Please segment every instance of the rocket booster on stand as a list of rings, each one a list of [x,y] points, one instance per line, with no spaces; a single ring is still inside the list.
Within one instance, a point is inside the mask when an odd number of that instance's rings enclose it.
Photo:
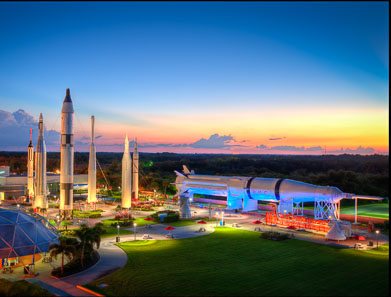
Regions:
[[[94,116],[91,116],[91,140],[89,157],[88,176],[88,198],[87,202],[90,203],[95,203],[97,202],[96,195],[96,151],[94,141],[94,124],[95,120]]]
[[[27,179],[28,177],[27,184],[27,188],[28,192],[27,194],[30,199],[34,196],[34,149],[32,139],[32,130],[30,127],[30,141],[28,147],[27,166]]]
[[[41,112],[39,119],[39,123],[38,125],[39,131],[36,150],[35,157],[35,187],[34,194],[35,192],[35,197],[33,205],[34,208],[47,208],[47,196],[46,198],[47,193],[46,188],[47,190],[46,173],[46,146],[44,138],[44,132],[43,117]]]
[[[69,88],[66,91],[66,95],[63,104],[61,114],[61,141],[60,156],[61,160],[60,165],[60,212],[65,216],[69,216],[69,214],[73,209],[73,178],[74,156],[74,151],[73,118],[74,111]]]
[[[132,163],[132,198],[138,199],[138,195],[139,191],[138,188],[139,176],[139,169],[138,171],[139,163],[139,157],[137,143],[137,137],[134,142],[133,162]]]
[[[129,149],[129,143],[127,135],[126,135],[125,139],[124,152],[122,160],[122,192],[121,196],[122,204],[122,208],[130,208],[131,206],[131,186],[132,182],[131,180],[132,176],[132,172],[131,159]]]

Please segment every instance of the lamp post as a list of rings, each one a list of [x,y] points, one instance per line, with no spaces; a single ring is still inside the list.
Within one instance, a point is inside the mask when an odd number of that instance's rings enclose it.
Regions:
[[[287,211],[288,210],[284,209],[284,218],[286,221],[286,215]]]
[[[224,226],[224,211],[222,211],[222,219],[221,217],[222,226]]]
[[[120,235],[119,237],[120,226],[121,225],[117,224],[117,235],[116,242],[120,242]]]
[[[376,233],[377,247],[376,247],[378,250],[378,243],[379,243],[378,239],[380,231],[378,230],[375,231]]]
[[[60,224],[60,215],[57,214],[56,217],[57,227],[59,230]]]
[[[137,224],[135,223],[133,224],[134,230],[134,239],[136,242],[136,228]]]
[[[218,222],[219,212],[215,212],[216,218],[216,228],[218,226]]]

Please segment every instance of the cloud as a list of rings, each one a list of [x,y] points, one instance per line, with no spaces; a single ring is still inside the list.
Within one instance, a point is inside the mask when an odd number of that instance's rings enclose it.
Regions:
[[[285,152],[298,153],[304,152],[305,153],[315,153],[313,152],[323,153],[325,149],[320,146],[313,146],[309,147],[299,146],[273,146],[269,147],[265,145],[261,144],[261,145],[256,146],[257,149],[270,152],[271,153]],[[354,149],[347,148],[338,150],[326,151],[327,154],[359,154],[363,155],[376,153],[376,149],[369,147],[364,147],[360,146]]]
[[[327,154],[360,154],[362,155],[373,154],[377,151],[375,149],[370,147],[365,147],[359,146],[355,149],[345,148],[346,149],[341,148],[340,150],[327,151]]]
[[[274,137],[267,139],[271,141],[286,139],[285,138],[287,137],[283,136],[285,137]]]
[[[31,127],[33,130],[33,143],[35,144],[38,133],[38,121],[34,117],[23,110],[20,109],[12,113],[4,110],[0,110],[0,150],[6,150],[12,148],[18,147],[23,148],[27,147],[29,140],[29,131]],[[60,135],[57,131],[53,130],[45,130],[45,140],[47,145],[59,144]]]
[[[269,148],[265,145],[262,144],[255,147],[258,149],[265,149]]]
[[[216,133],[212,135],[207,139],[203,138],[202,138],[193,143],[189,144],[190,147],[195,148],[207,148],[220,149],[227,148],[235,144],[231,143],[235,141],[235,139],[230,135],[220,135]]]
[[[227,149],[233,147],[245,146],[237,143],[242,143],[246,141],[236,141],[233,136],[229,135],[220,135],[216,133],[206,138],[202,138],[192,143],[143,143],[139,144],[139,147],[158,147],[181,148],[193,148],[200,149],[198,148],[211,149]]]

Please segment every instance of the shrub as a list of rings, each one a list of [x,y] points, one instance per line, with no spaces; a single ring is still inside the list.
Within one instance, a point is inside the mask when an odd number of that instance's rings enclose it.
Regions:
[[[60,231],[62,236],[75,236],[75,230],[62,230],[64,231]]]
[[[266,239],[279,241],[288,239],[290,238],[288,234],[276,232],[274,231],[269,231],[261,233],[260,238]]]
[[[58,267],[53,269],[51,274],[54,276],[59,277],[63,277],[77,273],[90,267],[96,263],[99,259],[99,254],[95,251],[93,251],[85,254],[84,263],[84,268],[82,267],[80,258],[75,258],[73,259],[68,263],[64,265],[64,273],[65,274],[61,275],[61,267]]]
[[[155,220],[155,221],[160,222],[159,219],[159,215],[163,213],[166,213],[167,215],[168,216],[164,217],[163,222],[164,223],[174,222],[179,221],[179,213],[178,211],[166,210],[164,211],[160,211],[156,212],[150,216]]]
[[[133,223],[134,219],[130,219],[132,220],[122,220],[122,221],[120,220],[117,222],[112,223],[111,226],[116,228],[117,224],[121,226],[119,227],[128,227],[133,226]]]
[[[22,296],[40,296],[44,297],[48,296],[54,296],[44,289],[41,288],[37,285],[29,283],[25,280],[21,280],[13,282],[5,279],[0,278],[0,296],[9,296],[13,297],[14,295],[15,297]]]

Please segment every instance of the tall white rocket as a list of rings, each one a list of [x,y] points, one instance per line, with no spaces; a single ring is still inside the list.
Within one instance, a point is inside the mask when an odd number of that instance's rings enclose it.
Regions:
[[[134,147],[132,165],[132,198],[138,199],[139,189],[138,190],[139,176],[139,157],[137,143],[137,137],[134,142]]]
[[[91,140],[89,157],[88,176],[88,195],[87,202],[90,203],[95,203],[97,202],[96,193],[96,151],[94,141],[94,127],[95,117],[91,115]]]
[[[33,206],[35,208],[47,208],[48,204],[47,199],[47,190],[46,167],[46,146],[44,138],[44,130],[43,117],[41,112],[39,119],[38,127],[39,131],[36,150],[35,155],[35,196]]]
[[[30,198],[31,200],[34,195],[34,149],[32,139],[32,130],[30,127],[30,141],[28,146],[27,163],[27,194]]]
[[[60,159],[61,157],[60,166],[60,211],[64,217],[68,217],[73,208],[73,176],[74,160],[73,117],[74,111],[69,89],[70,88],[66,89],[66,94],[65,98],[63,102],[61,114],[61,138]]]
[[[131,159],[129,149],[129,144],[128,137],[126,134],[124,148],[124,152],[122,160],[122,193],[121,197],[122,203],[122,208],[130,208],[131,206],[131,195],[132,187],[131,189],[132,182],[131,180],[132,176],[132,172]]]

